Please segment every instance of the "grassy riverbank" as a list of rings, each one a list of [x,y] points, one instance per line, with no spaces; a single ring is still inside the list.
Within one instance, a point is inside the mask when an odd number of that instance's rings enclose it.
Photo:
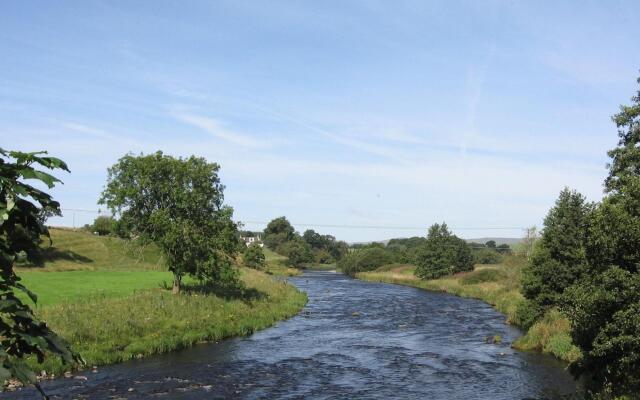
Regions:
[[[265,271],[267,274],[285,276],[297,276],[302,274],[301,270],[287,266],[286,263],[288,258],[279,254],[278,254],[264,246],[263,251],[265,255],[265,260],[266,264]]]
[[[221,291],[205,293],[197,291],[186,291],[180,295],[173,295],[166,290],[158,289],[142,291],[125,297],[87,297],[82,302],[65,303],[44,307],[38,313],[53,329],[62,334],[85,359],[88,365],[103,365],[184,348],[200,342],[214,341],[233,336],[248,335],[255,331],[271,326],[278,321],[296,314],[306,304],[306,296],[290,285],[273,279],[263,273],[254,270],[242,268],[242,279],[246,286],[245,291]],[[50,362],[44,364],[47,371],[61,372],[64,368],[56,362]]]
[[[519,319],[518,312],[520,304],[525,301],[519,289],[520,273],[524,261],[517,257],[507,257],[502,264],[494,265],[477,265],[474,271],[462,273],[436,280],[421,280],[414,275],[415,266],[394,264],[383,266],[374,271],[358,273],[356,277],[364,280],[405,285],[433,291],[440,291],[450,293],[462,297],[478,299],[488,303],[507,316],[507,322],[516,325]],[[559,312],[552,310],[546,314],[544,318],[530,328],[527,333],[514,343],[515,348],[523,350],[535,350],[551,354],[564,361],[574,361],[579,355],[579,350],[572,344],[569,334],[569,323]]]
[[[141,246],[116,238],[99,237],[85,232],[51,229],[55,247],[46,252],[41,266],[21,266],[19,273],[25,284],[40,296],[35,313],[70,342],[75,350],[83,356],[89,366],[108,364],[184,348],[200,342],[214,341],[233,336],[245,335],[270,326],[278,321],[296,314],[307,301],[306,295],[292,286],[265,273],[247,268],[240,267],[243,289],[213,289],[205,291],[187,287],[180,295],[173,295],[162,287],[164,282],[171,282],[171,275],[163,265],[158,251],[152,246]],[[283,260],[269,260],[267,271],[272,274],[292,275]],[[68,368],[51,358],[37,368],[58,374]]]

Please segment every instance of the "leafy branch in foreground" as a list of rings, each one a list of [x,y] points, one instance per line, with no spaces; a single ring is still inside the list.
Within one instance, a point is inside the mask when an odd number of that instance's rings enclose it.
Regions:
[[[17,379],[24,384],[33,384],[43,393],[37,382],[35,373],[29,369],[24,359],[34,355],[40,364],[49,353],[61,358],[64,363],[83,363],[82,358],[70,348],[66,341],[50,329],[45,322],[37,319],[29,306],[17,294],[17,290],[24,293],[36,304],[37,296],[22,285],[14,270],[14,264],[18,254],[24,254],[29,261],[36,256],[42,236],[50,237],[42,217],[43,213],[60,213],[60,205],[47,193],[23,181],[26,180],[40,181],[50,188],[61,181],[48,173],[35,169],[32,165],[38,165],[52,170],[61,169],[68,172],[68,167],[62,160],[52,157],[43,156],[46,152],[27,153],[12,151],[6,151],[0,148],[0,380],[5,381],[11,378]]]

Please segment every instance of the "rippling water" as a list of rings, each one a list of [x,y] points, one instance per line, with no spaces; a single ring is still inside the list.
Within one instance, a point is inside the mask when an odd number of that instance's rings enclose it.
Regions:
[[[351,399],[356,398],[379,399],[399,398],[418,399],[555,399],[575,392],[576,386],[562,364],[549,357],[515,351],[510,346],[520,333],[504,323],[505,317],[481,302],[399,286],[358,281],[332,272],[311,272],[289,280],[309,295],[309,303],[298,316],[249,337],[228,340],[217,344],[200,345],[183,351],[103,368],[96,374],[86,373],[88,380],[62,379],[45,383],[45,390],[55,398],[120,399],[211,399],[220,398]],[[8,398],[39,398],[34,390],[28,389],[19,393],[5,394]],[[501,335],[504,341],[498,345],[485,343],[485,336]]]

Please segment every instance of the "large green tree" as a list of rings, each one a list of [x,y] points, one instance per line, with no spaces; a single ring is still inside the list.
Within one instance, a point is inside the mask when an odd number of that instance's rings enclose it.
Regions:
[[[545,219],[541,237],[534,250],[530,262],[523,270],[522,283],[522,289],[524,296],[532,302],[528,324],[533,323],[535,319],[539,318],[546,309],[558,305],[560,297],[567,288],[579,280],[586,270],[586,257],[585,252],[587,228],[593,205],[587,202],[583,195],[575,191],[565,188],[561,192],[554,206],[548,213]]]
[[[465,241],[452,234],[445,223],[432,225],[429,229],[425,244],[416,252],[416,268],[415,275],[423,279],[436,279],[443,276],[459,272],[473,270],[474,261],[470,248]]]
[[[417,261],[417,254],[419,249],[423,247],[426,241],[426,237],[413,237],[409,238],[398,238],[392,239],[386,244],[386,249],[394,255],[396,262],[403,263],[408,263],[415,264]]]
[[[631,106],[623,106],[613,119],[618,129],[619,145],[608,153],[611,158],[608,177],[605,182],[606,196],[594,212],[587,231],[586,252],[588,267],[585,277],[565,292],[563,308],[571,322],[573,340],[582,350],[582,358],[571,366],[571,371],[580,376],[585,376],[594,389],[603,391],[613,396],[640,393],[640,387],[640,208],[640,91],[633,97]]]
[[[108,170],[108,180],[99,202],[107,205],[113,214],[119,217],[121,225],[133,236],[140,236],[158,244],[161,249],[174,276],[174,292],[179,293],[183,276],[189,274],[206,283],[231,283],[237,279],[237,272],[233,267],[233,260],[238,247],[237,224],[232,221],[233,209],[224,205],[223,186],[218,175],[219,164],[211,163],[200,157],[174,158],[159,151],[153,154],[136,156],[131,154],[126,155]]]
[[[295,236],[295,230],[286,217],[282,216],[274,219],[268,224],[264,231],[263,241],[268,247],[274,250],[285,242],[293,240]]]
[[[341,258],[348,252],[348,245],[342,241],[337,241],[335,237],[331,235],[323,235],[311,229],[308,229],[303,233],[302,238],[311,248],[316,262],[321,263],[330,263],[338,261]]]
[[[600,273],[586,276],[580,281],[565,291],[563,308],[572,325],[572,340],[581,349],[582,357],[570,366],[571,372],[578,376],[584,376],[587,387],[595,392],[605,393],[613,397],[640,393],[640,274],[630,272],[616,266],[612,266]]]
[[[288,257],[287,263],[292,266],[299,268],[303,267],[307,264],[314,262],[314,256],[310,246],[299,236],[295,236],[292,240],[287,241],[278,246],[277,251],[278,253]]]
[[[49,238],[49,233],[42,217],[45,213],[60,214],[60,205],[47,193],[26,181],[34,181],[45,185],[50,189],[60,181],[53,176],[36,168],[40,166],[52,170],[58,169],[69,171],[66,164],[58,158],[45,156],[46,152],[26,153],[0,149],[0,382],[12,377],[26,384],[34,384],[44,394],[37,383],[35,373],[30,370],[24,361],[25,357],[34,356],[42,363],[46,356],[52,354],[61,358],[64,363],[73,363],[82,362],[81,357],[70,349],[66,341],[52,331],[45,322],[36,318],[28,304],[16,292],[23,292],[35,303],[38,298],[23,285],[14,270],[14,264],[19,254],[31,259],[37,255],[42,236]]]

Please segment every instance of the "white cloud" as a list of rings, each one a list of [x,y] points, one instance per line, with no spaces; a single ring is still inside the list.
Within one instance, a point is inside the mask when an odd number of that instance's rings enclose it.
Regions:
[[[215,137],[231,143],[245,147],[255,148],[264,147],[268,147],[267,143],[256,139],[250,136],[233,131],[224,127],[221,122],[215,119],[188,113],[174,113],[173,116],[177,119],[206,132]]]
[[[65,129],[80,133],[87,134],[96,137],[109,140],[120,140],[121,138],[115,135],[105,132],[104,130],[93,127],[88,126],[80,123],[72,122],[64,122],[60,125]]]

